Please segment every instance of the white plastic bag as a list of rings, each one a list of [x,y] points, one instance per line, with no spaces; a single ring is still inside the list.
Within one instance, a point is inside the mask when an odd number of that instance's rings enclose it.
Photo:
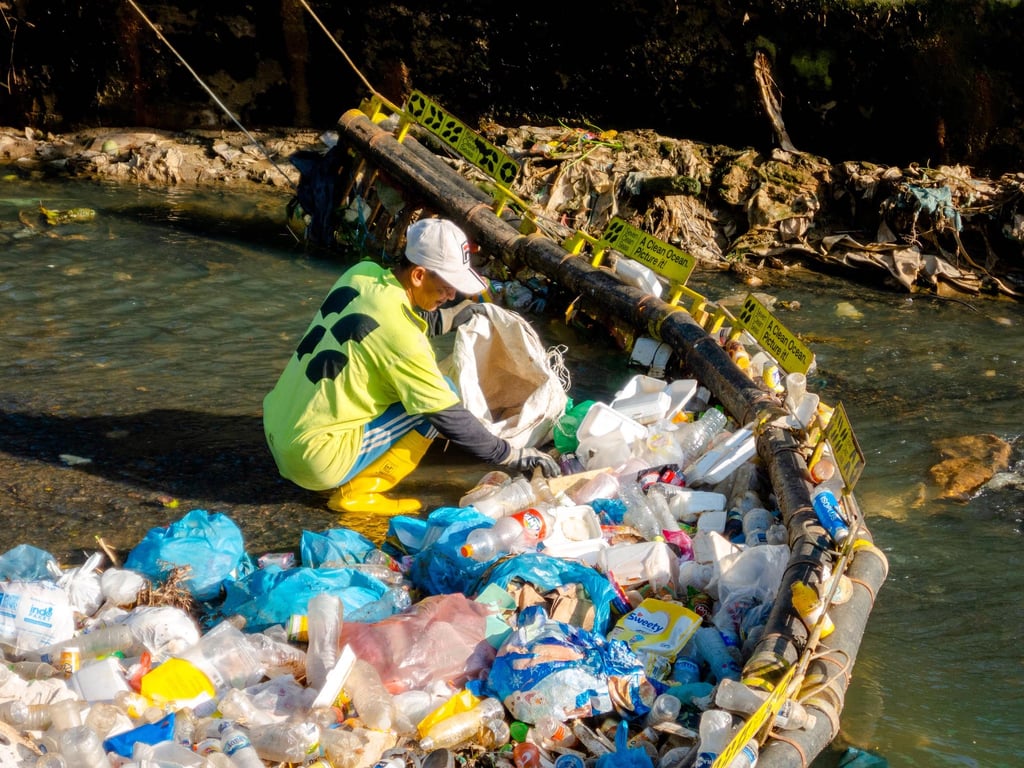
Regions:
[[[65,591],[54,582],[42,581],[11,581],[0,584],[0,642],[19,653],[36,650],[45,646],[69,639],[74,633],[74,613]]]
[[[520,315],[493,304],[484,304],[486,315],[480,314],[458,328],[448,371],[460,393],[464,407],[480,419],[489,432],[507,440],[514,448],[535,447],[551,439],[554,423],[564,414],[567,403],[568,376],[562,364],[560,350],[545,348],[536,332]]]

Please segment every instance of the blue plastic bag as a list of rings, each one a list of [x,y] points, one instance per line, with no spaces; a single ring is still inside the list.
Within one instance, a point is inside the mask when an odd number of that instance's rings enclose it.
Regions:
[[[222,588],[227,584],[250,573],[254,567],[253,561],[246,552],[241,531],[233,521],[223,514],[197,509],[191,511],[169,526],[152,528],[138,545],[131,550],[125,563],[126,568],[140,572],[155,581],[164,581],[175,568],[189,567],[189,575],[182,582],[197,600],[210,601],[220,596]]]
[[[642,662],[626,643],[620,640],[610,640],[575,626],[550,619],[541,606],[534,606],[520,612],[517,626],[498,651],[486,681],[489,692],[504,703],[515,719],[532,724],[545,715],[552,715],[561,721],[615,712],[626,718],[641,717],[650,711],[650,704],[659,689],[647,679]]]
[[[474,587],[489,565],[463,556],[460,551],[470,530],[486,526],[493,525],[493,521],[472,508],[460,508],[448,507],[434,510],[422,526],[407,526],[406,532],[411,539],[426,545],[414,555],[408,576],[412,584],[425,594],[434,595],[454,593],[475,594]]]
[[[0,579],[19,581],[32,581],[44,579],[54,580],[50,565],[59,572],[59,567],[56,560],[50,553],[28,544],[21,544],[0,555]]]
[[[326,562],[355,564],[364,562],[367,554],[376,548],[372,541],[356,531],[346,528],[336,528],[319,533],[303,530],[300,542],[300,554],[302,565],[317,569]]]
[[[103,749],[108,752],[114,752],[123,757],[132,758],[135,743],[143,743],[153,745],[172,739],[176,717],[176,713],[171,712],[159,721],[152,723],[146,723],[131,730],[123,732],[108,738],[103,742]]]
[[[595,764],[595,768],[653,768],[653,763],[647,752],[641,747],[630,747],[628,743],[629,737],[627,721],[623,720],[619,723],[616,733],[615,742],[616,750],[599,756]]]
[[[227,594],[219,610],[223,616],[239,615],[246,618],[246,632],[258,632],[276,624],[285,625],[292,614],[306,614],[308,602],[315,594],[326,593],[335,595],[342,601],[346,614],[354,613],[363,607],[380,599],[388,589],[388,585],[373,577],[354,569],[300,567],[284,570],[273,564],[227,585]]]

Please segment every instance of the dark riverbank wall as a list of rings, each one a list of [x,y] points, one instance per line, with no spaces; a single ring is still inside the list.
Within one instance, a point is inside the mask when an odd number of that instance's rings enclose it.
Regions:
[[[758,49],[769,56],[787,130],[797,148],[836,159],[857,159],[897,165],[964,163],[991,175],[1024,167],[1024,11],[1018,0],[983,0],[875,3],[783,0],[590,3],[483,5],[465,0],[309,4],[377,91],[398,102],[414,87],[433,97],[470,124],[487,117],[505,125],[589,122],[602,129],[649,128],[670,136],[765,150],[776,141],[754,75],[753,60]],[[93,126],[142,126],[178,129],[232,124],[127,1],[0,0],[0,124],[54,131]],[[247,128],[289,125],[328,128],[367,91],[300,0],[229,4],[183,1],[138,3],[171,43]]]

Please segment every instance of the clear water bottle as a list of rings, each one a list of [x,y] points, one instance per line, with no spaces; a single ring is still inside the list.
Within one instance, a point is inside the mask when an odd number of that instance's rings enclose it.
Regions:
[[[496,488],[494,492],[483,497],[473,500],[471,506],[484,515],[496,520],[506,515],[526,509],[537,501],[530,481],[524,477],[520,477],[510,483]]]
[[[79,725],[61,732],[59,736],[60,749],[68,768],[110,768],[110,762],[102,745],[101,739],[92,729],[85,725]]]
[[[309,720],[297,719],[269,725],[253,730],[250,736],[254,749],[262,760],[278,763],[302,764],[319,742],[320,732],[316,724]]]
[[[700,660],[696,652],[693,638],[691,638],[678,653],[674,662],[672,677],[677,684],[684,685],[700,682]]]
[[[661,693],[654,701],[648,713],[645,718],[644,725],[649,728],[662,723],[673,722],[678,718],[681,711],[682,703],[679,698],[669,693]]]
[[[715,626],[705,627],[698,628],[693,638],[695,649],[698,655],[708,666],[713,678],[717,681],[727,678],[738,680],[741,676],[741,668],[729,650],[719,630]]]
[[[769,692],[752,688],[738,681],[724,679],[717,684],[714,696],[714,705],[722,709],[741,715],[752,715],[769,695]],[[775,718],[774,727],[785,730],[813,727],[816,719],[800,703],[792,699],[787,699],[779,710]]]
[[[457,713],[434,724],[420,740],[420,746],[423,751],[431,751],[436,749],[457,747],[473,739],[479,732],[485,721],[503,717],[504,705],[496,698],[485,698],[472,709]]]
[[[733,725],[733,716],[728,712],[718,709],[709,709],[702,713],[699,725],[699,745],[695,768],[711,768],[717,758],[729,743],[732,735]]]
[[[307,609],[307,624],[308,646],[306,657],[306,674],[308,685],[319,690],[324,685],[327,675],[337,662],[344,611],[343,603],[335,594],[321,593],[309,599]]]
[[[754,507],[746,512],[743,516],[743,532],[746,545],[750,547],[767,544],[767,533],[774,520],[772,513],[767,509],[760,507]]]
[[[265,765],[253,746],[247,733],[231,721],[224,721],[218,728],[221,741],[221,751],[230,758],[233,764],[239,768],[265,768]]]
[[[722,411],[713,408],[705,411],[697,421],[685,425],[679,429],[676,436],[682,453],[679,463],[684,469],[692,463],[703,454],[715,436],[724,429],[727,423],[727,417]]]
[[[357,659],[344,685],[363,724],[369,728],[382,731],[390,731],[395,719],[393,697],[383,685],[379,673],[373,665],[361,659]]]
[[[627,506],[627,510],[623,519],[623,523],[636,529],[648,542],[662,537],[662,528],[658,517],[653,510],[637,482],[631,481],[622,484],[620,491],[620,496]]]

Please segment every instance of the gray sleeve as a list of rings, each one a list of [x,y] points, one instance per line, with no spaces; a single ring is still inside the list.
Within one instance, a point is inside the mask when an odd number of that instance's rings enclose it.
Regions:
[[[498,464],[508,456],[510,447],[507,441],[490,433],[473,414],[459,404],[441,411],[424,415],[441,434],[477,458],[491,464]]]

